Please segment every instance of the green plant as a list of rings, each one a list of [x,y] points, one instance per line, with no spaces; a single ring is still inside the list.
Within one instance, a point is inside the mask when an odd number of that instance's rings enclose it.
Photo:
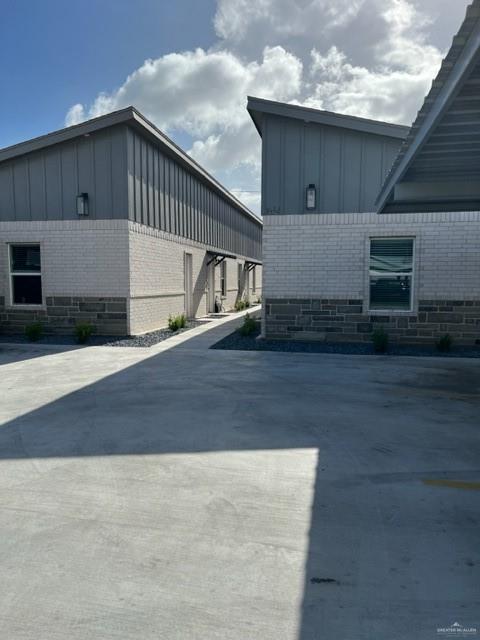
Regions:
[[[384,353],[387,351],[389,340],[387,333],[383,327],[379,327],[373,331],[372,336],[372,340],[375,353]]]
[[[81,323],[76,324],[74,331],[76,339],[79,344],[83,344],[87,342],[93,332],[93,325],[87,322]]]
[[[442,335],[436,343],[436,347],[439,351],[444,352],[448,352],[451,348],[453,343],[453,339],[451,335],[447,333],[447,334]]]
[[[250,307],[250,301],[247,299],[239,299],[235,302],[234,306],[234,310],[238,312]]]
[[[244,301],[243,299],[239,299],[235,301],[234,307],[235,311],[240,312],[238,311],[242,311],[245,307],[244,306]]]
[[[182,328],[185,328],[186,324],[186,317],[184,313],[179,315],[175,316],[170,315],[168,321],[168,326],[171,331],[175,332]]]
[[[25,334],[29,341],[38,341],[42,335],[43,331],[42,323],[38,322],[33,322],[25,326]]]
[[[248,336],[255,332],[257,328],[257,324],[256,320],[247,313],[244,318],[244,322],[242,326],[238,329],[239,333],[243,336]]]

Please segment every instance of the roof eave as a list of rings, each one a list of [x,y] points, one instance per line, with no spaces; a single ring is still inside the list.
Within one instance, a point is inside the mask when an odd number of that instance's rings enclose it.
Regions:
[[[253,108],[252,108],[247,103],[247,110],[250,116],[259,135],[262,137],[262,133],[263,117],[261,113]]]
[[[84,122],[74,125],[22,142],[0,149],[0,163],[45,148],[64,142],[68,141],[74,138],[86,135],[102,129],[127,122],[133,119],[134,107],[127,107],[127,108],[94,118]]]
[[[273,101],[255,97],[249,95],[247,108],[261,136],[261,126],[258,121],[260,114],[265,114],[296,119],[317,124],[336,127],[403,140],[409,132],[409,127],[391,123],[342,114],[291,104]]]
[[[138,110],[132,107],[132,119],[134,123],[140,125],[141,129],[145,130],[152,136],[173,156],[178,159],[190,170],[198,175],[218,192],[246,215],[261,226],[263,226],[262,220],[251,211],[197,162],[177,145],[165,134],[150,121],[143,116]]]
[[[444,85],[438,94],[427,116],[420,126],[413,140],[396,168],[386,181],[379,194],[376,201],[378,213],[382,213],[390,199],[396,184],[402,179],[411,163],[425,143],[431,131],[446,112],[461,87],[462,83],[480,59],[480,19],[476,25]]]
[[[218,193],[245,215],[261,226],[263,226],[262,220],[251,211],[219,182],[184,151],[132,106],[103,115],[93,119],[10,146],[0,150],[0,163],[58,144],[120,124],[135,125],[141,132],[146,132],[172,156],[199,177]]]

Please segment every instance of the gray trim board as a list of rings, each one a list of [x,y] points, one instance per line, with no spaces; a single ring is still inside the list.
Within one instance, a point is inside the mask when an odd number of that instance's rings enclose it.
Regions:
[[[403,140],[409,132],[409,127],[407,126],[384,122],[321,110],[249,96],[248,100],[247,109],[261,137],[262,136],[263,124],[263,114],[274,115],[297,119],[308,122],[347,129],[365,133],[371,133]]]

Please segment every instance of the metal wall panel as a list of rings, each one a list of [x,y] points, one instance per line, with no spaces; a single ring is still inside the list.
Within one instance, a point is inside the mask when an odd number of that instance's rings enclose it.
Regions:
[[[26,220],[31,219],[30,208],[30,193],[29,184],[28,161],[26,158],[21,158],[13,164],[14,198],[14,208],[16,217],[13,219]]]
[[[52,152],[46,151],[44,155],[45,167],[46,211],[47,215],[58,219],[62,217],[62,177],[61,154],[55,151]]]
[[[263,147],[262,213],[267,214],[306,214],[306,189],[309,184],[315,184],[317,192],[316,212],[358,212],[373,211],[375,199],[379,192],[383,181],[398,152],[401,143],[399,139],[371,133],[358,132],[341,128],[272,115],[264,114],[262,137]]]
[[[46,196],[45,181],[44,156],[36,154],[27,159],[27,168],[28,174],[27,179],[28,191],[26,195],[29,200],[31,220],[46,220]]]
[[[14,196],[13,168],[12,163],[5,163],[0,165],[0,220],[14,220],[15,209]]]
[[[120,125],[80,138],[42,149],[0,164],[0,220],[48,220],[77,219],[76,208],[76,196],[81,192],[87,192],[89,197],[89,217],[102,219],[127,217],[126,127]]]
[[[0,163],[0,220],[60,220],[77,219],[76,196],[83,192],[88,193],[89,219],[125,218],[206,244],[229,253],[261,259],[261,226],[173,158],[165,154],[154,144],[126,125],[119,124],[97,132],[58,144]]]
[[[131,127],[127,129],[128,174],[128,187],[130,192],[128,197],[129,219],[206,244],[224,251],[257,259],[261,259],[261,225],[252,220],[174,159],[161,151],[158,146],[146,139]]]

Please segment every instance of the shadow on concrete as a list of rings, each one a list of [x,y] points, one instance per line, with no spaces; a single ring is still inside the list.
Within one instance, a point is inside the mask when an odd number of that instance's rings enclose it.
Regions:
[[[17,347],[13,342],[7,346],[0,344],[0,356],[1,360],[0,365],[0,376],[1,374],[1,366],[17,362],[44,357],[53,354],[63,353],[66,351],[75,351],[86,347],[83,345],[79,345],[75,346],[69,345],[48,346],[48,348],[37,347],[26,343],[20,343]]]
[[[415,386],[415,363],[399,367],[378,360],[368,368],[364,361],[281,354],[235,354],[173,349],[135,364],[3,425],[0,429],[0,459],[96,456],[313,448],[320,450],[312,510],[299,640],[326,638],[433,638],[435,628],[471,613],[478,584],[468,567],[455,565],[459,557],[475,551],[475,504],[471,494],[455,494],[455,505],[440,489],[419,487],[408,471],[413,466],[421,477],[429,477],[429,469],[443,469],[448,460],[466,467],[475,459],[469,453],[479,408],[478,398],[454,400],[437,396],[424,387],[412,396],[411,385]],[[401,481],[371,480],[394,471],[406,472]],[[420,366],[421,376],[435,376],[435,365]]]

